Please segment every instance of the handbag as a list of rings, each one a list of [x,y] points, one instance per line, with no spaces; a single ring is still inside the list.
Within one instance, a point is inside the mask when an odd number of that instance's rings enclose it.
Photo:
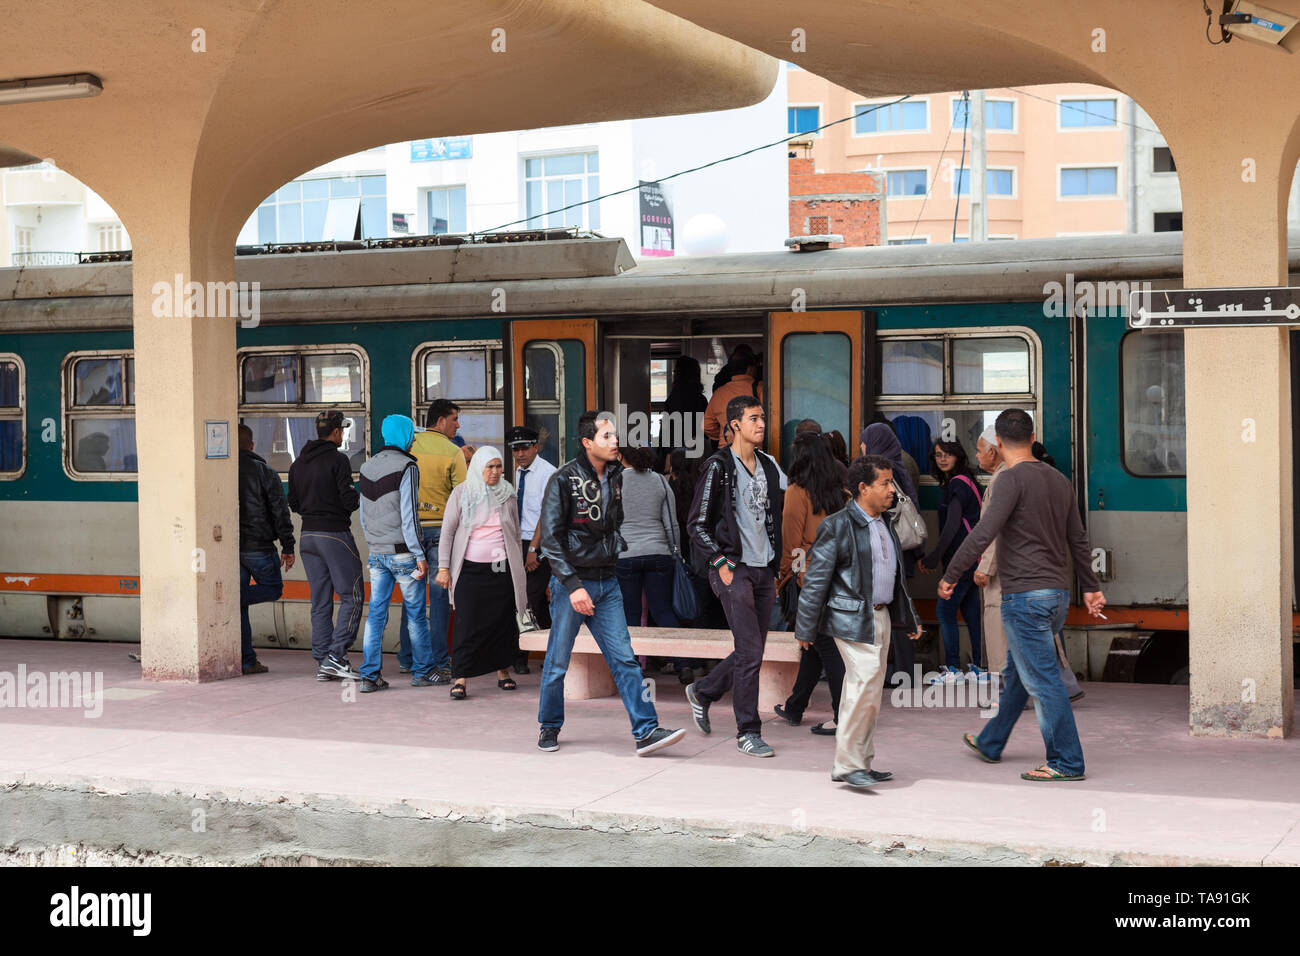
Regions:
[[[670,540],[674,562],[674,571],[672,603],[674,613],[680,620],[693,620],[699,612],[693,578],[683,559],[677,544],[675,526],[667,529]],[[660,474],[670,504],[673,499],[672,492],[666,479]]]
[[[924,545],[927,538],[927,530],[914,503],[900,490],[896,490],[896,502],[892,511],[892,519],[900,547],[905,551],[919,548]]]
[[[540,629],[531,608],[525,608],[525,610],[516,614],[516,621],[519,633],[521,634]]]
[[[797,577],[791,576],[779,593],[779,603],[780,615],[788,630],[794,630],[794,625],[797,619],[799,592]]]

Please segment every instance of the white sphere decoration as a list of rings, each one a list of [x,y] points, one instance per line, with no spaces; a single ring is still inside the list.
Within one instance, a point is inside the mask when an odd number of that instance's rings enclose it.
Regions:
[[[1160,385],[1152,385],[1147,389],[1146,396],[1148,401],[1154,404],[1160,404],[1164,399],[1164,391]]]
[[[725,253],[730,243],[731,236],[725,221],[713,213],[702,213],[692,216],[685,224],[680,235],[680,244],[682,251],[691,256],[705,256]]]

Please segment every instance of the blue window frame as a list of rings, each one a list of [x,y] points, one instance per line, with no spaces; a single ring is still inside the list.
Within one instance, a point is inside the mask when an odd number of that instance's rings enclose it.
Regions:
[[[1113,99],[1069,99],[1060,101],[1060,127],[1065,128],[1114,128],[1117,124],[1117,101]]]
[[[1015,127],[1015,101],[995,100],[985,100],[985,128],[990,131],[1012,131]],[[968,125],[969,101],[959,99],[952,102],[952,129],[961,131]]]
[[[787,111],[788,127],[788,135],[810,132],[817,129],[820,125],[820,107],[788,107]]]
[[[1061,169],[1060,174],[1060,193],[1061,197],[1084,196],[1117,196],[1117,188],[1118,172],[1116,167],[1092,167],[1086,168]]]
[[[1009,197],[1014,195],[1014,170],[1006,169],[986,169],[986,195],[992,197],[996,196]],[[969,194],[969,170],[961,169],[956,172],[955,181],[956,195],[963,196]]]
[[[854,133],[863,134],[887,132],[926,131],[928,124],[928,105],[926,101],[908,102],[885,105],[860,104],[855,108]]]
[[[464,186],[431,189],[427,195],[428,235],[454,234],[462,234],[467,232],[466,200],[466,190]]]
[[[927,171],[922,168],[917,170],[900,170],[887,172],[887,196],[892,197],[913,197],[926,195],[927,187]]]

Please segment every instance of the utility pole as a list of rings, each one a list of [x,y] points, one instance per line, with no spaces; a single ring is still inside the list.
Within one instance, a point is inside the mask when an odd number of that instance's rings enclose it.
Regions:
[[[985,114],[985,90],[972,91],[968,115],[970,125],[972,146],[970,171],[968,179],[969,195],[969,242],[984,242],[988,236],[986,193],[987,167]]]

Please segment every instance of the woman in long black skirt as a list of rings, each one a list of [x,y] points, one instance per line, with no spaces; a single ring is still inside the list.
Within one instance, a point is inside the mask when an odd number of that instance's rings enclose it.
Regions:
[[[517,685],[506,670],[519,656],[517,613],[527,608],[524,563],[515,489],[503,477],[503,457],[494,446],[479,447],[469,462],[466,479],[452,491],[445,506],[436,582],[447,590],[455,613],[452,638],[452,699],[465,700],[467,679],[496,671],[500,690],[515,690]]]

